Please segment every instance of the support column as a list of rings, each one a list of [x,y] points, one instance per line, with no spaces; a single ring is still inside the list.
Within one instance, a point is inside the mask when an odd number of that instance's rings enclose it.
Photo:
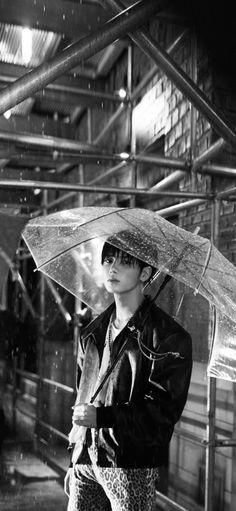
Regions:
[[[46,285],[44,275],[40,272],[40,301],[39,308],[40,306],[39,322],[39,326],[38,347],[37,354],[38,362],[37,371],[39,379],[38,378],[37,395],[36,418],[36,438],[37,444],[36,448],[39,448],[39,444],[38,431],[39,424],[42,419],[43,392],[43,382],[44,358],[43,360],[44,352],[45,330],[45,313],[46,309],[45,304],[45,291]],[[43,194],[42,206],[43,210],[42,214],[45,216],[47,212],[48,191],[44,189]]]
[[[131,155],[135,154],[136,150],[136,141],[133,129],[133,104],[131,100],[132,93],[133,89],[133,51],[134,49],[131,43],[128,48],[127,76],[127,84],[129,103],[129,113],[128,117],[129,127],[129,131],[130,149]],[[131,178],[130,186],[135,189],[137,186],[137,163],[134,161],[132,161],[130,166]],[[130,196],[129,207],[135,207],[136,203],[136,199],[135,195]]]
[[[206,451],[205,482],[205,502],[204,511],[214,511],[214,483],[215,461],[215,433],[216,399],[216,378],[208,377],[207,382],[207,409],[206,446]],[[220,201],[215,200],[212,204],[211,240],[216,247],[218,245],[219,233],[220,209]],[[210,305],[209,314],[209,339],[212,341],[214,335],[215,319],[215,310]]]
[[[232,448],[232,460],[231,481],[231,494],[230,511],[235,511],[236,507],[236,446],[235,444]],[[235,442],[236,444],[236,385],[234,382],[233,385],[233,415],[232,434],[232,438]]]
[[[191,145],[191,149],[190,158],[191,162],[196,158],[197,154],[196,155],[197,139],[196,133],[197,115],[197,111],[194,105],[190,101],[190,129]],[[190,63],[191,69],[191,77],[194,83],[197,84],[197,40],[195,32],[191,35],[190,43],[191,47],[191,59]],[[191,189],[195,191],[197,190],[197,176],[192,167],[191,178],[191,182],[192,186]]]
[[[78,347],[78,341],[80,333],[80,325],[77,319],[74,323],[73,338],[73,354],[77,361]],[[83,184],[85,180],[84,175],[84,165],[80,164],[78,169],[79,177],[79,182]],[[75,314],[76,316],[80,314],[81,310],[81,300],[77,297],[75,297]],[[82,192],[78,194],[77,203],[78,207],[83,207],[84,205],[84,193]],[[88,141],[91,137],[91,115],[90,117],[91,111],[89,108],[90,112],[88,110]],[[81,282],[80,285],[83,286],[83,282]]]

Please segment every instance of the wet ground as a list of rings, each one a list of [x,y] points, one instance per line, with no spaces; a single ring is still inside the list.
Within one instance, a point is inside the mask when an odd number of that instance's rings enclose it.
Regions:
[[[44,461],[39,457],[35,455],[31,445],[28,441],[20,440],[13,438],[6,438],[3,443],[2,452],[0,458],[0,511],[66,511],[67,505],[67,498],[64,493],[63,488],[63,482],[64,470],[55,471]]]
[[[64,476],[67,470],[69,457],[65,447],[51,446],[47,445],[44,453],[41,447],[40,454],[36,455],[34,447],[30,441],[9,436],[4,440],[0,457],[0,511],[66,511],[67,507],[67,499],[63,489],[63,484]],[[154,507],[155,511],[171,510],[168,506],[156,504]]]

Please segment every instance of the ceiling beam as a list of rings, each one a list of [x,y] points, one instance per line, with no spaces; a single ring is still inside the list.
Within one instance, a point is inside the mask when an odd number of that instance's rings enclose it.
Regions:
[[[215,197],[212,193],[203,193],[179,191],[154,191],[150,189],[117,187],[89,185],[70,183],[53,182],[45,181],[46,182],[29,180],[16,180],[0,179],[0,189],[2,188],[36,189],[34,188],[62,191],[68,190],[80,192],[86,192],[98,194],[101,193],[109,194],[130,195],[140,196],[163,197],[168,196],[177,198],[199,198],[207,200]]]
[[[17,133],[24,133],[30,135],[34,134],[35,135],[58,137],[69,139],[76,139],[76,128],[70,123],[66,123],[59,121],[55,121],[46,117],[34,115],[30,115],[26,117],[20,116],[12,116],[8,120],[3,117],[5,116],[0,116],[0,131],[8,132],[12,134]],[[7,143],[9,148],[10,137]],[[2,151],[3,146],[1,146],[0,156]],[[12,146],[10,146],[10,150],[12,151]],[[5,148],[4,153],[5,155]]]
[[[46,87],[50,83],[63,74],[76,67],[78,63],[91,57],[128,32],[136,29],[146,21],[160,9],[164,0],[157,2],[154,0],[146,0],[141,2],[137,2],[134,6],[112,19],[91,35],[84,37],[68,47],[51,59],[36,68],[17,80],[0,92],[0,113],[4,113],[7,110]]]
[[[47,100],[52,99],[56,101],[69,103],[71,105],[78,105],[87,106],[98,105],[105,101],[120,103],[123,101],[118,94],[105,91],[105,83],[104,79],[92,79],[83,77],[78,78],[68,75],[55,80],[53,83],[48,84],[46,88],[36,93],[34,97]],[[29,70],[27,67],[8,64],[1,62],[0,65],[0,87],[3,87],[12,83],[17,79],[25,75]]]
[[[88,33],[96,30],[107,21],[109,15],[100,5],[75,2],[71,2],[67,0],[37,0],[37,2],[30,0],[0,0],[0,18],[1,22],[34,28],[63,34],[70,39],[75,38],[77,39]]]
[[[24,146],[29,147],[36,147],[56,151],[60,150],[72,152],[81,152],[79,151],[93,152],[97,151],[98,148],[94,145],[84,142],[76,141],[78,140],[65,139],[58,137],[43,136],[41,135],[21,133],[13,133],[9,131],[5,131],[1,130],[0,133],[0,141],[5,142],[10,142]]]
[[[34,97],[41,100],[42,102],[47,101],[53,101],[61,103],[65,103],[71,106],[81,106],[85,107],[100,106],[104,109],[104,102],[111,102],[120,104],[125,101],[121,99],[118,94],[116,95],[111,93],[94,91],[81,89],[72,89],[72,87],[67,88],[59,86],[60,87],[47,88],[34,94]]]
[[[79,89],[90,89],[93,91],[99,91],[101,92],[105,90],[105,79],[97,77],[96,79],[85,76],[83,76],[80,72],[79,76],[75,76],[75,73],[71,74],[67,74],[59,77],[55,79],[55,81],[47,86],[53,90],[53,87],[65,87]],[[4,62],[0,62],[0,81],[4,83],[10,83],[23,76],[31,70],[27,67],[22,65],[12,64]]]

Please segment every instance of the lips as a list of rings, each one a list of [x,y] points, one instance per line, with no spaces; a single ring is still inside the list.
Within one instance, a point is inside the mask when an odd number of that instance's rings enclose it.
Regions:
[[[116,279],[108,279],[108,282],[117,283],[120,281]]]

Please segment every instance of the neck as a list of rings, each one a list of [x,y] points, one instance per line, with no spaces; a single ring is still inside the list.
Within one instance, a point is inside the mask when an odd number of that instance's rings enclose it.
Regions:
[[[131,318],[142,302],[144,298],[141,289],[139,293],[135,292],[124,293],[120,294],[114,294],[114,298],[116,307],[115,314],[116,320],[121,323],[125,323]]]

